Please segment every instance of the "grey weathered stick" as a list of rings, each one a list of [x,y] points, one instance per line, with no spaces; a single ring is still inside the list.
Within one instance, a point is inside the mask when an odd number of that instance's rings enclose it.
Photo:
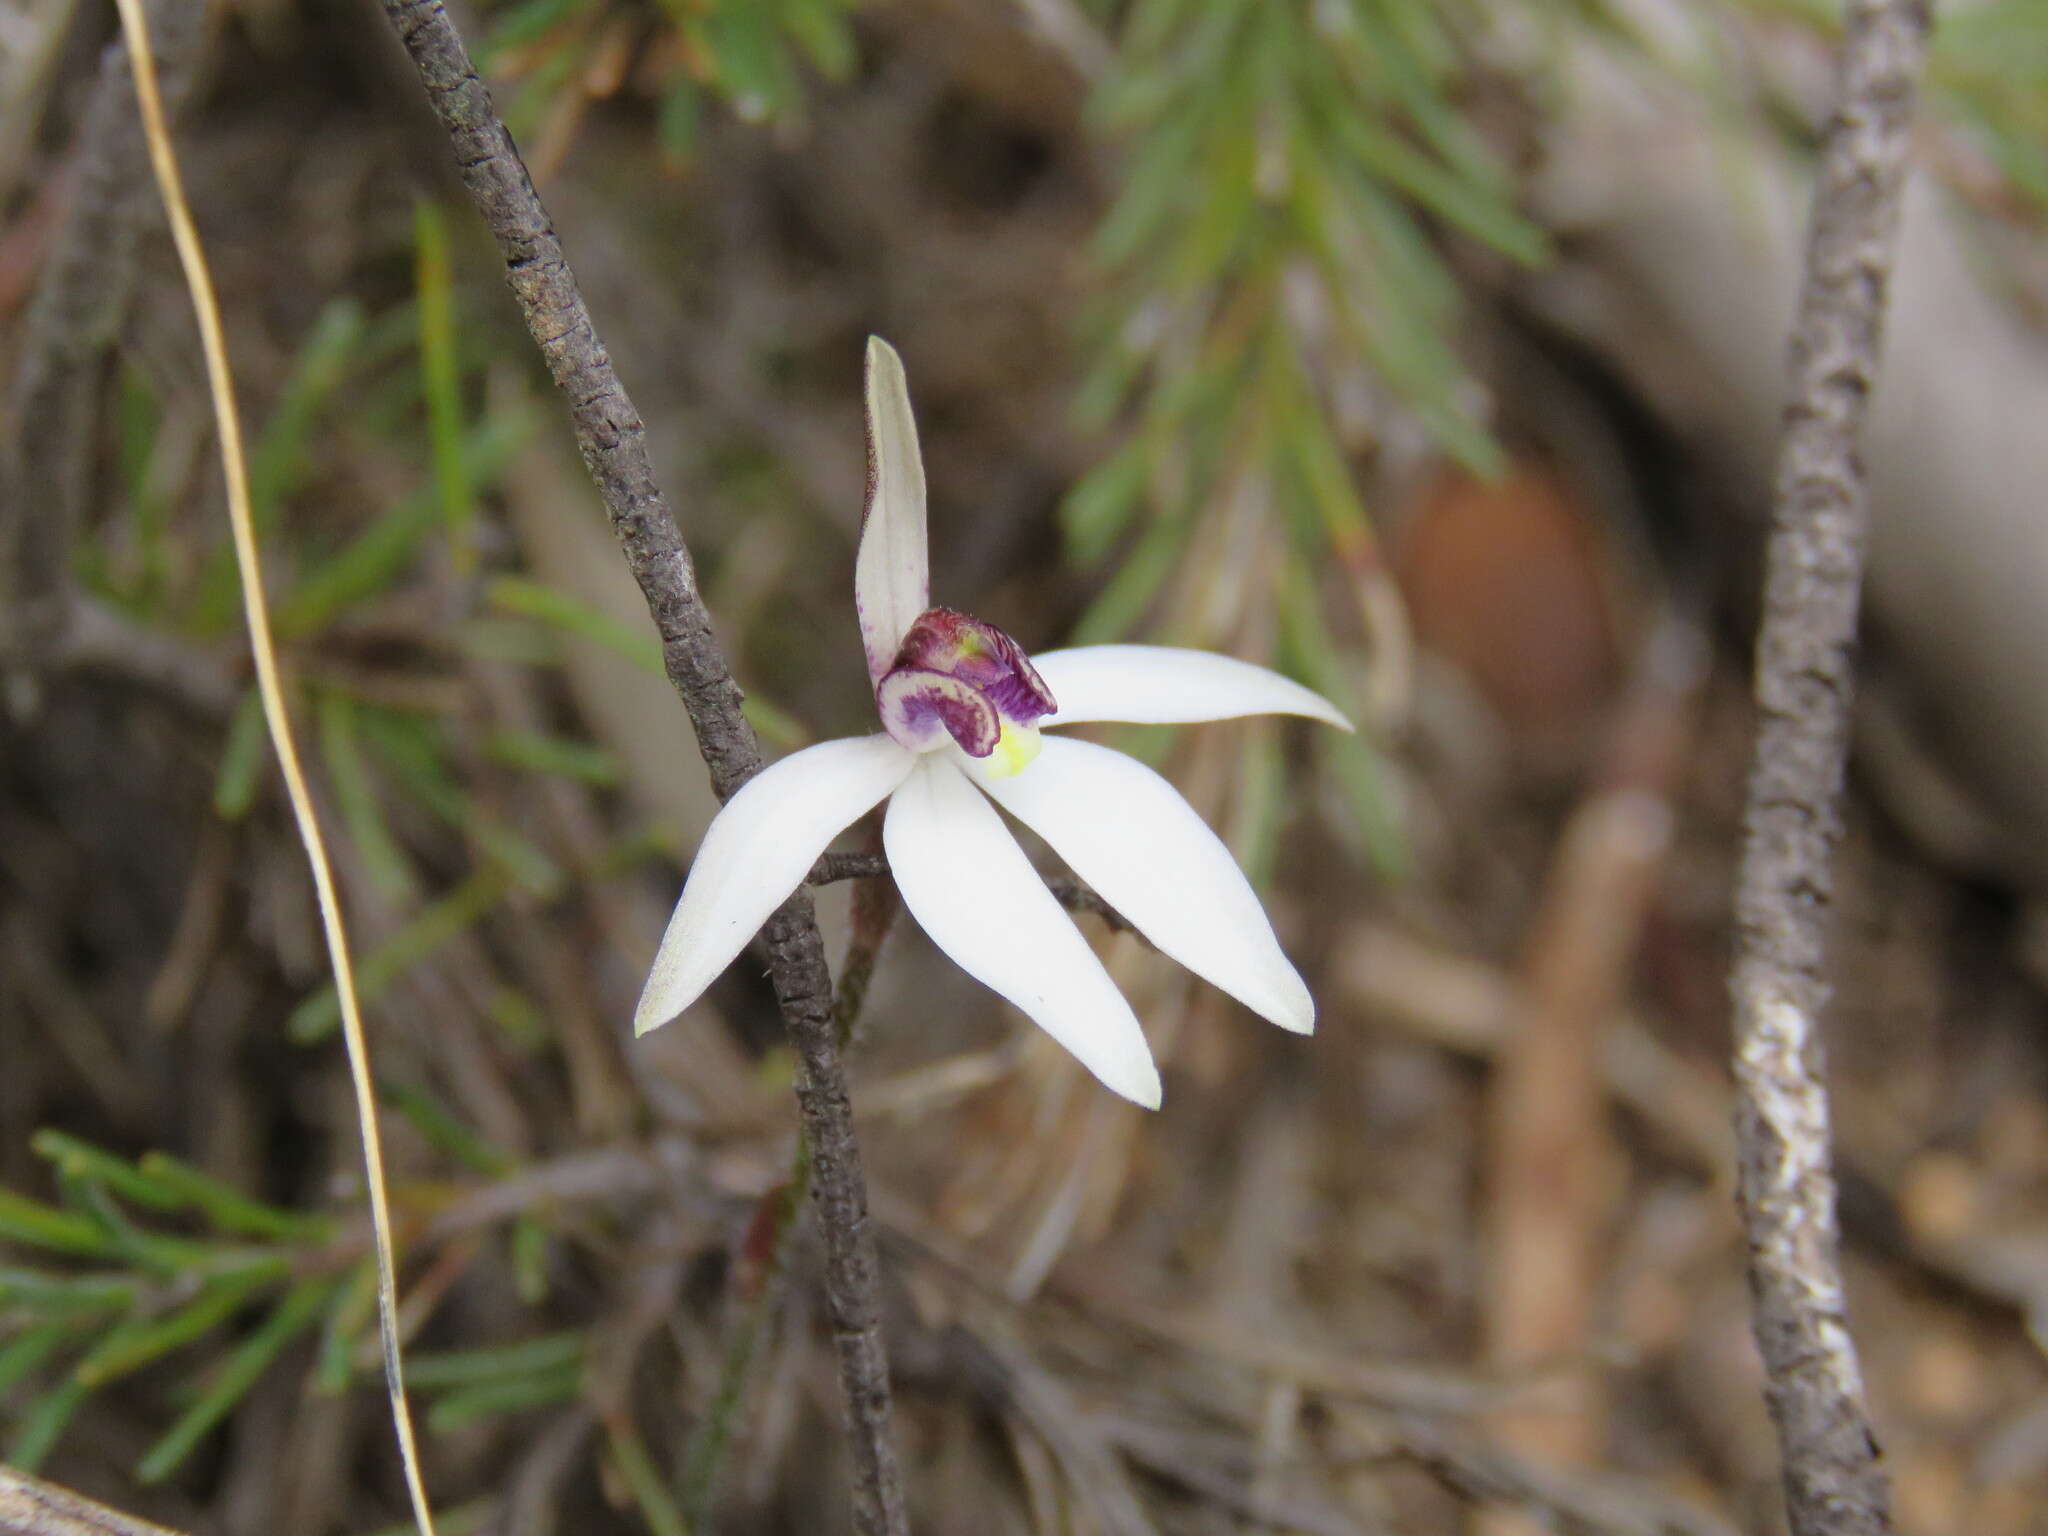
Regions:
[[[1853,657],[1868,500],[1857,445],[1879,358],[1883,314],[1928,21],[1926,0],[1847,0],[1836,113],[1825,134],[1791,350],[1792,380],[1778,469],[1754,682],[1760,721],[1745,813],[1746,839],[1735,899],[1737,946],[1732,973],[1740,1201],[1747,1236],[1756,1333],[1767,1371],[1769,1405],[1779,1433],[1789,1519],[1794,1536],[1878,1536],[1890,1530],[1888,1484],[1869,1425],[1840,1276],[1828,1106],[1814,1024],[1822,1004],[1825,931],[1853,688]]]
[[[691,560],[646,452],[643,425],[614,371],[530,177],[440,0],[383,0],[385,12],[417,69],[429,100],[451,143],[464,184],[499,246],[514,295],[555,382],[568,402],[577,443],[658,629],[667,671],[689,714],[716,793],[726,799],[760,768],[759,748],[740,710],[742,696],[715,641]],[[813,1163],[812,1193],[826,1244],[826,1285],[853,1445],[855,1524],[865,1536],[894,1536],[908,1530],[890,1434],[890,1384],[879,1324],[879,1271],[846,1083],[835,1042],[832,981],[807,890],[798,890],[762,930],[772,983],[801,1065],[796,1089]]]
[[[126,1515],[86,1499],[65,1489],[0,1465],[0,1536],[179,1536],[176,1532]]]

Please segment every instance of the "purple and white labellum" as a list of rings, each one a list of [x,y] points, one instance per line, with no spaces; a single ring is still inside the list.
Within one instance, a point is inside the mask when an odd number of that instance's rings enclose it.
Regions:
[[[1003,726],[993,703],[969,683],[939,671],[916,667],[898,667],[884,676],[876,690],[876,702],[885,728],[893,739],[912,752],[926,752],[945,745],[949,738],[971,757],[985,758],[996,750]]]
[[[904,636],[893,665],[935,669],[960,679],[987,695],[1008,720],[1030,727],[1057,708],[1053,695],[1021,646],[997,627],[951,609],[933,608],[919,615]]]
[[[1000,777],[1017,772],[1037,757],[1039,749],[1038,723],[1056,709],[1056,702],[1020,646],[1000,629],[965,614],[942,608],[925,611],[909,626],[891,666],[876,685],[876,700],[885,728],[904,748],[927,753],[951,740],[969,757],[984,760],[990,772]]]

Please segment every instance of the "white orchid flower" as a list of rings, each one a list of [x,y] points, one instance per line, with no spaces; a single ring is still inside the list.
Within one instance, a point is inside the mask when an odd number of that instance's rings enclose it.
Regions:
[[[1274,672],[1213,653],[1133,644],[1072,648],[1030,659],[1007,634],[961,613],[929,606],[925,482],[902,362],[888,343],[872,338],[866,356],[868,488],[856,568],[856,608],[883,733],[810,746],[765,769],[733,795],[707,830],[635,1011],[636,1033],[646,1033],[688,1008],[739,953],[842,829],[887,798],[883,848],[906,907],[935,943],[966,972],[1021,1010],[1114,1091],[1148,1108],[1160,1104],[1160,1076],[1133,1011],[1006,828],[997,806],[1027,826],[1158,949],[1284,1029],[1309,1034],[1315,1005],[1231,853],[1166,779],[1128,756],[1079,740],[1040,737],[1040,728],[1092,721],[1183,723],[1271,713],[1301,715],[1352,728],[1328,700]]]

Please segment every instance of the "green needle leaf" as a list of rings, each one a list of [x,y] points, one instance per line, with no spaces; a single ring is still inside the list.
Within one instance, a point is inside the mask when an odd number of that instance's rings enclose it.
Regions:
[[[187,1203],[180,1194],[142,1172],[126,1160],[60,1130],[45,1128],[31,1136],[31,1150],[55,1164],[64,1177],[93,1181],[135,1204],[161,1211],[182,1210]]]
[[[288,1271],[288,1262],[281,1258],[212,1281],[196,1299],[166,1318],[115,1330],[80,1361],[73,1374],[87,1387],[97,1387],[135,1370],[214,1331],[235,1314],[255,1293],[282,1278]]]
[[[62,1211],[0,1187],[0,1238],[21,1244],[84,1257],[103,1258],[116,1256],[118,1247],[97,1222],[79,1213]]]
[[[35,1372],[75,1332],[70,1322],[52,1322],[27,1330],[0,1347],[0,1395],[8,1392],[19,1382]]]
[[[215,1426],[231,1412],[288,1343],[314,1324],[343,1283],[330,1276],[299,1282],[272,1311],[262,1324],[232,1351],[204,1392],[174,1423],[137,1464],[136,1477],[145,1484],[161,1481],[175,1470]]]
[[[586,1339],[581,1331],[563,1331],[512,1344],[459,1351],[417,1355],[408,1360],[407,1379],[422,1390],[464,1388],[546,1373],[581,1369]]]
[[[474,540],[475,507],[465,458],[452,270],[446,222],[437,205],[421,199],[415,209],[416,266],[420,357],[436,491],[458,576],[473,573],[476,559]]]
[[[8,1464],[24,1472],[33,1474],[57,1443],[70,1419],[90,1393],[90,1389],[73,1378],[67,1378],[35,1399],[21,1418],[19,1428],[5,1458]]]
[[[164,1188],[176,1191],[185,1202],[200,1209],[217,1229],[242,1236],[312,1242],[324,1241],[334,1227],[329,1217],[288,1212],[251,1199],[230,1186],[168,1154],[151,1150],[138,1161],[141,1171]]]
[[[580,1387],[581,1365],[572,1365],[514,1378],[496,1380],[452,1392],[435,1403],[427,1415],[428,1428],[436,1434],[450,1433],[482,1420],[562,1403],[574,1398]]]

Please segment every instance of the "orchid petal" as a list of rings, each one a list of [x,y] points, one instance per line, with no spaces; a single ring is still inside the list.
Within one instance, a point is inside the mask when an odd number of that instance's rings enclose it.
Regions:
[[[926,485],[902,360],[892,346],[879,338],[870,336],[865,363],[867,486],[855,576],[856,605],[871,681],[877,684],[890,668],[906,632],[928,606],[929,570],[926,522]]]
[[[1158,1073],[1136,1017],[1079,931],[1062,911],[996,812],[945,754],[923,757],[890,802],[884,829],[884,847],[904,903],[935,944],[961,968],[1023,1011],[1112,1090],[1148,1108],[1157,1108],[1162,1093]]]
[[[1073,870],[1161,951],[1280,1027],[1304,1034],[1313,1031],[1314,1005],[1308,989],[1281,950],[1262,905],[1228,849],[1168,781],[1137,760],[1099,745],[1051,736],[1033,768],[1014,777],[974,776],[987,795],[1043,838]]]
[[[1102,645],[1056,651],[1033,657],[1036,668],[1058,703],[1058,710],[1039,723],[1052,727],[1088,721],[1148,723],[1188,723],[1262,714],[1292,714],[1318,719],[1348,731],[1354,727],[1328,700],[1302,685],[1265,668],[1227,656],[1187,649],[1141,645]]]
[[[833,837],[901,784],[917,759],[885,735],[822,742],[783,759],[751,778],[725,805],[706,832],[636,1008],[635,1032],[642,1035],[687,1009],[740,952],[777,907],[801,884],[808,870]]]

